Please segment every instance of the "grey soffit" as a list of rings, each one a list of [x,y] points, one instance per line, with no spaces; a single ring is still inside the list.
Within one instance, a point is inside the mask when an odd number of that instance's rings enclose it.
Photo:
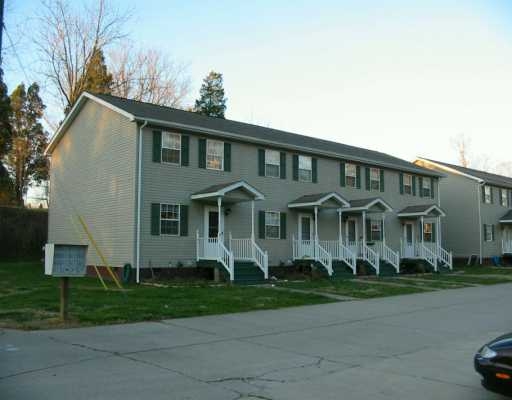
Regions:
[[[439,161],[426,158],[421,158],[423,159],[455,170],[464,174],[469,175],[482,180],[489,184],[503,187],[512,188],[512,178],[500,175],[490,173],[479,170],[464,167]]]
[[[244,181],[240,180],[226,183],[213,185],[206,188],[200,191],[196,192],[191,195],[191,199],[200,199],[216,197],[222,197],[228,193],[239,189],[243,190],[249,194],[255,200],[264,200],[264,195],[259,191],[255,188]]]
[[[504,216],[500,218],[500,223],[512,223],[512,210],[509,210]]]
[[[425,216],[429,214],[433,211],[435,211],[439,214],[444,216],[445,214],[441,208],[435,204],[429,204],[425,205],[414,205],[406,207],[400,211],[396,214],[400,217],[417,216]]]
[[[339,193],[335,192],[324,192],[322,193],[310,194],[301,196],[288,204],[288,208],[299,208],[319,206],[320,207],[327,202],[335,203],[337,208],[346,207],[349,205],[349,202],[345,199]]]
[[[240,136],[249,140],[253,139],[262,142],[271,143],[275,146],[281,146],[285,148],[289,146],[307,149],[312,154],[323,152],[329,153],[346,160],[352,160],[371,165],[379,165],[393,169],[403,170],[422,175],[440,177],[445,176],[441,173],[417,166],[410,162],[384,153],[317,138],[230,120],[205,116],[196,113],[118,97],[104,94],[92,94],[96,97],[132,115],[139,121],[147,120],[155,125],[167,123],[180,125],[188,127],[192,131],[196,129],[202,129]]]

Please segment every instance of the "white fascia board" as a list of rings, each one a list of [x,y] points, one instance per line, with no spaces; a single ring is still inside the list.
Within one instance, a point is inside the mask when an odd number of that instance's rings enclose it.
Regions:
[[[464,173],[452,168],[436,162],[419,157],[417,157],[415,161],[421,161],[435,166],[445,171],[471,179],[476,181],[480,183],[484,183],[484,180],[472,175]]]

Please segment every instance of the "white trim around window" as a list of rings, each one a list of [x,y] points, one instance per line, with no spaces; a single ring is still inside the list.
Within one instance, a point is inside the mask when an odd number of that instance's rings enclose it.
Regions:
[[[180,204],[170,204],[160,203],[160,234],[168,236],[180,236]]]
[[[280,152],[276,150],[265,149],[265,176],[269,177],[280,178]]]
[[[492,242],[495,240],[494,235],[494,226],[491,224],[484,224],[484,241],[487,242]]]
[[[161,155],[161,159],[162,163],[172,164],[177,165],[181,165],[181,135],[173,132],[164,131],[162,132]]]
[[[413,183],[413,178],[411,174],[404,174],[403,177],[403,188],[404,194],[407,194],[412,195],[413,193],[413,186],[412,181]]]
[[[370,221],[370,241],[374,242],[375,241],[381,241],[382,239],[382,220],[380,219],[373,219],[371,220]]]
[[[509,193],[507,189],[502,189],[504,188],[500,189],[501,194],[501,198],[500,200],[501,206],[505,207],[509,207],[508,202]]]
[[[378,168],[370,168],[370,189],[373,190],[379,191],[380,189],[380,169]]]
[[[207,139],[206,144],[206,169],[213,170],[220,170],[220,171],[224,170],[224,142],[217,140]]]
[[[312,182],[312,157],[310,156],[299,155],[298,158],[298,180],[302,182]]]
[[[492,191],[491,186],[487,185],[485,185],[484,188],[484,203],[487,204],[491,204],[492,202]]]
[[[422,189],[421,187],[423,197],[430,197],[431,195],[431,178],[423,177],[422,182]]]
[[[347,163],[345,165],[345,185],[348,187],[356,188],[357,184],[357,164]]]
[[[274,211],[265,211],[265,239],[280,239],[281,233],[281,225],[280,227],[281,221],[280,212]]]

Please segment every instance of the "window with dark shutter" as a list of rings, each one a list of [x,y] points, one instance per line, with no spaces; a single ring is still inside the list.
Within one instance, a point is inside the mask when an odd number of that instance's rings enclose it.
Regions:
[[[151,235],[160,235],[160,204],[158,203],[152,203],[151,206]]]
[[[280,152],[280,178],[282,179],[286,179],[286,153],[284,152]]]
[[[263,149],[258,149],[258,175],[261,176],[265,176],[265,150]]]
[[[198,140],[198,167],[201,168],[205,169],[206,167],[206,139],[201,138],[199,139]]]
[[[281,212],[280,215],[280,238],[282,239],[286,239],[287,233],[287,224],[286,213]]]
[[[181,135],[181,165],[184,166],[188,166],[189,164],[189,136],[185,135]]]
[[[160,163],[161,161],[161,156],[162,142],[161,131],[153,131],[153,162],[157,162]]]
[[[297,154],[293,154],[292,158],[293,180],[298,181],[299,177],[299,157]]]
[[[180,236],[188,236],[188,205],[181,205],[180,208]]]
[[[231,171],[231,144],[229,143],[224,143],[224,171],[229,172]]]

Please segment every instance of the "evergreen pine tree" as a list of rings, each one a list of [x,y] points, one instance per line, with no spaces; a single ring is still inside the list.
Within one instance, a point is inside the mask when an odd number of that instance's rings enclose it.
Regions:
[[[195,112],[212,117],[225,118],[226,102],[225,94],[223,86],[223,81],[222,74],[212,71],[211,71],[203,81],[200,91],[200,98],[195,103]]]
[[[11,109],[10,106],[10,99],[7,93],[7,87],[3,81],[3,72],[0,68],[0,204],[9,204],[13,201],[14,195],[12,181],[4,164],[4,158],[10,149],[12,142],[12,136],[9,117]]]

